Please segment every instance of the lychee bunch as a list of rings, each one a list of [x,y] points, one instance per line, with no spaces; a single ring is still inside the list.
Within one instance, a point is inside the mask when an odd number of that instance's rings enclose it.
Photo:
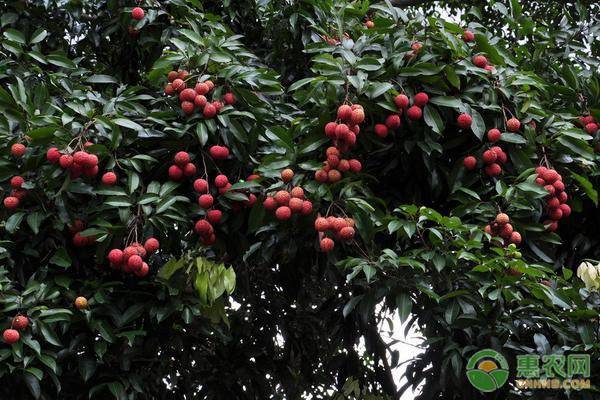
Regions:
[[[266,210],[274,212],[276,218],[281,221],[287,220],[291,218],[293,214],[298,214],[303,216],[310,215],[313,210],[313,205],[311,201],[305,198],[304,189],[299,186],[295,186],[289,190],[282,189],[266,197],[263,202],[263,206]],[[286,169],[281,172],[281,176],[284,183],[290,183],[293,177],[293,171],[290,169]]]
[[[536,168],[537,177],[536,177],[535,181],[538,185],[543,186],[548,193],[548,195],[545,199],[546,203],[545,209],[545,213],[548,218],[544,223],[549,231],[555,232],[558,227],[558,221],[569,216],[571,213],[571,208],[566,202],[568,199],[568,195],[565,190],[565,186],[559,173],[555,170],[541,166]]]
[[[360,132],[360,124],[364,122],[365,118],[364,108],[359,104],[343,104],[338,107],[336,120],[326,124],[324,128],[325,135],[329,138],[333,140],[335,146],[339,148],[342,151],[346,151],[351,148],[356,144],[357,137]]]
[[[235,96],[231,92],[227,92],[223,97],[223,101],[217,100],[211,95],[214,93],[215,85],[210,79],[202,82],[197,82],[194,88],[187,88],[187,84],[185,80],[189,74],[187,71],[170,71],[167,77],[169,82],[165,87],[164,92],[169,96],[177,94],[179,99],[181,108],[186,115],[191,115],[198,111],[207,119],[215,117],[220,111],[225,104],[232,105],[236,102]]]
[[[502,169],[501,165],[505,164],[508,160],[507,155],[500,146],[494,146],[482,153],[482,160],[484,164],[484,171],[487,176],[492,177],[498,176],[502,173]],[[463,166],[468,170],[474,170],[477,165],[477,160],[474,156],[470,155],[463,159]]]
[[[472,63],[479,68],[485,69],[485,70],[489,72],[493,72],[494,68],[491,64],[490,66],[488,59],[485,56],[481,55],[475,55],[472,59]]]
[[[67,170],[70,172],[72,178],[76,178],[82,175],[86,177],[93,177],[97,175],[99,170],[98,165],[99,161],[98,157],[94,154],[89,153],[84,150],[75,151],[74,153],[64,153],[59,151],[55,146],[47,150],[46,156],[47,160],[53,164],[58,163],[62,169]]]
[[[327,160],[323,163],[323,167],[315,172],[315,179],[321,183],[334,183],[342,179],[342,174],[346,172],[358,173],[362,168],[360,161],[356,159],[341,159],[341,154],[337,147],[329,147],[326,151]]]
[[[174,164],[169,167],[168,172],[169,179],[176,181],[181,181],[185,177],[192,177],[196,174],[197,170],[196,166],[192,162],[189,153],[182,151],[178,151],[174,156]]]
[[[143,246],[137,242],[132,243],[124,248],[123,250],[116,248],[111,249],[107,256],[110,268],[116,270],[120,270],[125,273],[134,274],[139,277],[143,277],[147,275],[149,271],[149,267],[145,259],[149,256],[157,251],[160,247],[159,241],[155,237],[150,237],[145,242]]]
[[[11,328],[3,330],[3,341],[8,344],[12,344],[18,342],[20,339],[20,335],[19,331],[25,330],[29,325],[29,320],[26,316],[18,315],[13,318],[11,325]]]
[[[423,92],[419,92],[414,95],[413,100],[413,105],[408,108],[410,101],[409,97],[405,94],[400,94],[394,97],[394,102],[398,110],[398,117],[404,113],[405,113],[408,119],[414,121],[420,120],[423,115],[423,108],[429,103],[429,98],[427,94]],[[395,117],[392,122],[396,122]],[[387,119],[386,124],[387,126]]]
[[[87,236],[83,236],[79,233],[86,229],[85,223],[79,219],[75,219],[71,224],[69,230],[72,235],[72,242],[75,247],[83,247],[93,245],[96,241],[96,237],[93,235]]]
[[[593,136],[597,133],[599,128],[598,124],[595,119],[592,115],[588,115],[584,116],[579,116],[578,118],[578,122],[579,124],[588,134]]]
[[[224,160],[228,158],[230,153],[229,148],[226,146],[216,145],[209,147],[209,153],[211,157],[215,160]]]
[[[27,191],[21,187],[25,181],[23,177],[19,176],[13,176],[10,181],[10,185],[12,189],[9,195],[4,199],[3,203],[5,207],[10,210],[17,208],[20,204],[21,200],[26,197]]]
[[[521,234],[519,232],[515,231],[513,226],[510,222],[510,219],[508,215],[504,213],[499,213],[491,223],[485,226],[485,232],[495,237],[500,237],[502,240],[504,245],[507,246],[510,244],[514,244],[518,246],[522,240]]]
[[[335,244],[334,240],[341,240],[348,241],[353,239],[355,235],[355,231],[354,227],[355,223],[353,219],[347,217],[345,218],[341,217],[330,216],[326,217],[317,217],[314,224],[315,230],[319,233],[320,249],[324,252],[329,252],[334,248]]]

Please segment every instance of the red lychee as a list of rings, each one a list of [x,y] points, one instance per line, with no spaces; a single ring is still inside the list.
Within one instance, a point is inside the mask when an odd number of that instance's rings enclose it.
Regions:
[[[496,142],[499,140],[500,140],[502,134],[501,133],[498,129],[494,128],[491,128],[487,133],[487,137],[490,142]]]
[[[104,185],[110,186],[114,185],[117,181],[117,175],[113,172],[107,172],[102,176],[101,180]]]
[[[414,105],[408,109],[407,114],[408,118],[414,121],[421,119],[422,115],[422,110],[418,106]]]
[[[143,9],[140,7],[136,7],[132,9],[131,14],[132,19],[138,21],[144,18],[145,13]]]
[[[169,178],[170,179],[174,181],[180,181],[183,177],[183,170],[179,167],[176,165],[171,165],[168,170],[168,174]]]
[[[465,113],[461,114],[457,117],[457,124],[460,129],[466,129],[470,127],[472,122],[472,117],[469,115]]]
[[[293,179],[294,173],[292,169],[287,168],[282,171],[281,174],[280,174],[283,181],[283,182],[287,183],[291,181]]]
[[[399,94],[394,98],[394,102],[396,105],[398,109],[402,109],[406,108],[409,104],[409,98],[404,94]]]
[[[195,191],[202,194],[207,193],[208,189],[208,183],[205,179],[199,178],[194,181],[193,186]]]
[[[275,214],[276,218],[279,220],[288,220],[291,216],[292,212],[290,208],[286,206],[281,206],[276,209]]]
[[[5,329],[3,333],[3,339],[5,343],[10,344],[16,343],[20,339],[20,335],[18,331],[14,329]]]
[[[334,247],[334,245],[335,245],[333,240],[329,238],[322,238],[320,242],[320,248],[322,252],[327,252],[331,251]]]
[[[520,128],[521,124],[519,120],[513,117],[506,121],[506,126],[508,131],[513,132],[517,132]]]
[[[463,162],[463,166],[468,170],[474,170],[477,164],[477,159],[473,156],[468,156],[464,158]]]
[[[415,105],[421,108],[428,104],[429,98],[427,94],[423,92],[420,92],[414,95],[414,105]]]
[[[199,204],[201,208],[207,209],[212,207],[214,202],[213,196],[209,194],[204,194],[198,197],[198,204]]]
[[[473,57],[472,61],[474,65],[480,68],[484,68],[488,63],[488,61],[486,57],[482,55],[477,55]]]
[[[26,146],[24,144],[20,143],[14,143],[11,147],[11,154],[16,157],[21,157],[25,154],[26,150]]]

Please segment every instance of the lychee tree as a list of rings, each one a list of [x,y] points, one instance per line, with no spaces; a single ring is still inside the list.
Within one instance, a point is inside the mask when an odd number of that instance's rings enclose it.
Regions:
[[[133,3],[94,1],[73,2],[11,1],[2,4],[0,82],[0,175],[2,195],[0,251],[0,297],[4,343],[0,349],[0,395],[10,398],[354,398],[395,399],[411,385],[423,384],[420,399],[477,397],[463,374],[467,358],[479,349],[491,347],[502,352],[514,368],[515,356],[528,353],[589,352],[598,368],[600,298],[572,274],[581,259],[598,259],[598,132],[600,85],[593,18],[562,21],[564,31],[553,36],[546,30],[518,31],[528,20],[512,0],[510,13],[496,7],[516,36],[495,37],[474,7],[458,21],[384,2],[260,2],[220,3],[172,0]],[[424,336],[423,352],[409,363],[403,388],[394,375],[400,360],[388,341],[389,332],[414,327]],[[536,397],[508,385],[488,398]],[[553,38],[569,51],[556,51]],[[585,399],[589,392],[564,394]]]

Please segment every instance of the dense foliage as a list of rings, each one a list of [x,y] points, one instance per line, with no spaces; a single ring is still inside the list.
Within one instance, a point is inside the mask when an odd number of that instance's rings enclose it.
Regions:
[[[5,333],[0,352],[0,398],[103,398],[132,399],[398,398],[409,385],[422,385],[421,399],[460,399],[478,396],[463,374],[467,358],[482,347],[499,349],[513,365],[516,354],[591,352],[594,371],[598,371],[600,294],[573,274],[581,260],[600,260],[600,215],[598,211],[600,94],[598,5],[508,1],[476,2],[465,10],[458,2],[447,2],[448,11],[462,10],[458,19],[438,14],[429,2],[303,1],[144,1],[139,4],[99,0],[75,2],[32,0],[0,3],[0,176],[3,205],[0,211],[0,327]],[[382,324],[392,331],[394,315],[424,336],[423,352],[409,363],[404,388],[393,378],[400,356],[384,338]],[[508,385],[488,398],[542,398],[556,394],[522,391]],[[560,393],[569,399],[598,396],[596,387],[584,393]]]

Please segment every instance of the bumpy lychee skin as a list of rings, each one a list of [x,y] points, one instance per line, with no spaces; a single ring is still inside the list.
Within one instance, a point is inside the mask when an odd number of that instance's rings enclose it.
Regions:
[[[276,201],[278,205],[286,205],[290,202],[291,197],[290,193],[284,190],[280,190],[275,194],[274,198]]]
[[[173,70],[169,72],[167,76],[169,82],[173,82],[174,80],[178,78],[178,72]]]
[[[355,234],[355,232],[354,228],[346,226],[339,230],[340,236],[340,237],[346,240],[349,240],[353,238]]]
[[[198,197],[198,203],[202,208],[207,209],[212,207],[214,202],[213,196],[209,194],[204,194]]]
[[[294,173],[292,169],[287,168],[282,171],[281,174],[280,174],[283,181],[283,182],[287,183],[291,181],[293,179]]]
[[[496,163],[491,163],[493,164],[486,165],[485,170],[486,175],[490,177],[495,177],[499,176],[502,172],[502,169],[500,165]]]
[[[124,254],[122,250],[118,249],[112,249],[108,254],[107,258],[108,258],[109,262],[114,265],[119,265],[123,263],[124,259]]]
[[[469,30],[465,30],[463,33],[462,37],[465,42],[467,43],[472,42],[475,38],[475,37],[474,33]]]
[[[376,124],[374,128],[375,133],[378,137],[383,138],[387,137],[389,132],[388,128],[386,125],[382,124]]]
[[[159,241],[156,238],[152,237],[148,238],[144,244],[144,248],[148,254],[150,254],[155,252],[159,249],[160,245]]]
[[[224,103],[228,105],[232,105],[235,104],[236,100],[234,94],[230,92],[229,92],[225,94],[223,98]]]
[[[410,102],[408,97],[404,94],[399,94],[394,98],[394,102],[396,105],[399,110],[400,108],[400,110],[405,108],[408,107],[409,103]]]
[[[421,108],[428,104],[429,98],[427,94],[423,92],[420,92],[414,95],[414,105],[415,105]]]
[[[115,173],[113,172],[106,172],[102,177],[102,183],[105,185],[110,186],[114,185],[117,181],[117,177]]]
[[[187,115],[190,115],[194,113],[195,107],[194,103],[189,101],[183,101],[181,104],[182,111]]]
[[[180,181],[183,177],[183,172],[181,168],[176,165],[173,165],[169,167],[168,172],[169,179],[173,180],[174,181]]]
[[[222,216],[222,211],[220,210],[212,209],[214,210],[209,210],[207,213],[207,220],[213,224],[217,224],[221,222]]]
[[[276,209],[275,214],[276,218],[279,220],[287,220],[291,218],[292,212],[290,208],[286,206],[281,206]]]
[[[362,165],[360,161],[356,159],[350,159],[349,161],[348,159],[349,170],[354,173],[357,173],[361,171],[362,167]]]
[[[214,104],[210,103],[205,105],[202,112],[204,117],[209,119],[214,117],[217,113],[217,109]]]
[[[509,216],[507,214],[503,213],[498,213],[495,219],[495,222],[501,225],[507,224],[510,220]]]
[[[203,220],[198,220],[195,224],[194,228],[195,232],[201,235],[208,235],[212,233],[213,232],[213,228],[209,221],[202,219]]]
[[[196,165],[190,162],[183,167],[183,172],[184,176],[188,177],[192,177],[196,174],[197,170]]]
[[[15,329],[19,330],[23,330],[27,328],[29,324],[29,320],[26,316],[20,315],[18,315],[13,318],[12,323],[12,327]]]
[[[11,147],[11,154],[16,157],[21,157],[25,154],[26,150],[26,146],[24,144],[20,143],[14,143]]]
[[[421,119],[422,115],[422,109],[419,107],[415,105],[414,105],[408,109],[407,113],[407,117],[412,120],[415,121]]]
[[[182,79],[178,78],[172,82],[172,86],[175,91],[178,92],[179,92],[185,89],[187,85],[186,84]]]
[[[320,247],[321,251],[326,253],[332,251],[335,245],[335,244],[333,240],[329,238],[322,238],[320,242]]]
[[[207,193],[208,189],[208,183],[205,179],[199,178],[194,181],[193,186],[195,191],[201,194]]]
[[[136,7],[132,9],[131,16],[134,20],[138,21],[144,18],[145,14],[145,13],[143,9],[139,7]]]
[[[189,102],[194,102],[197,94],[195,90],[190,88],[186,88],[180,92],[179,97],[180,102],[188,101]]]
[[[477,163],[477,159],[473,156],[468,156],[464,158],[463,162],[463,166],[468,170],[474,170],[476,167]]]
[[[373,29],[375,26],[374,22],[370,20],[367,20],[365,23],[365,27],[368,29]]]
[[[49,162],[53,164],[57,163],[60,159],[61,155],[60,151],[55,147],[52,147],[47,150],[46,157]]]
[[[304,198],[304,191],[301,187],[297,186],[293,188],[290,193],[293,198],[305,199]]]
[[[470,127],[472,122],[472,117],[469,115],[465,113],[461,114],[457,117],[457,124],[460,129],[466,129]]]
[[[10,183],[11,187],[15,189],[20,189],[24,182],[26,182],[23,180],[25,179],[20,176],[15,176],[11,178]]]
[[[585,125],[585,130],[588,134],[593,135],[595,135],[598,130],[599,129],[597,124],[593,122],[592,122]]]
[[[20,335],[18,331],[14,329],[5,329],[3,333],[3,341],[8,344],[13,344],[20,340]]]
[[[510,243],[512,243],[516,245],[518,245],[521,243],[522,239],[521,235],[520,233],[515,231],[511,234]]]
[[[342,176],[339,170],[333,169],[327,173],[328,181],[332,183],[339,182],[337,181],[341,180]]]
[[[473,57],[472,61],[474,65],[480,68],[485,68],[485,67],[488,63],[488,61],[486,57],[482,55],[477,55]]]
[[[276,209],[277,207],[277,201],[272,197],[267,197],[263,202],[263,207],[267,210],[271,211]]]
[[[292,197],[289,202],[289,208],[293,211],[291,212],[297,213],[301,212],[303,204],[303,200],[298,198]]]
[[[174,157],[174,161],[178,166],[182,167],[189,163],[190,161],[190,157],[188,153],[184,151],[181,151],[176,153]]]
[[[88,305],[88,302],[86,298],[82,296],[80,296],[76,298],[74,303],[76,308],[80,310],[86,309]]]
[[[18,207],[20,202],[19,198],[12,196],[7,196],[3,201],[4,206],[8,209],[14,209]]]
[[[210,147],[209,152],[212,158],[218,160],[223,160],[228,158],[229,154],[229,150],[226,146],[222,146],[216,145]]]
[[[338,107],[337,116],[338,119],[345,121],[349,121],[352,117],[352,108],[348,105],[345,104]]]
[[[401,125],[401,120],[400,115],[396,114],[391,114],[386,117],[385,126],[390,129],[394,130],[398,129]]]
[[[498,157],[497,154],[497,153],[490,149],[491,150],[487,150],[483,153],[482,158],[485,164],[490,164],[496,161]]]
[[[336,129],[338,124],[335,122],[329,122],[325,125],[324,130],[325,134],[328,138],[332,139],[335,139],[336,137]]]
[[[226,186],[229,181],[226,175],[220,174],[216,176],[214,180],[214,183],[217,188],[221,188]]]
[[[519,120],[513,117],[506,121],[506,126],[508,131],[513,132],[517,132],[520,128],[521,124]]]
[[[496,142],[500,140],[502,135],[502,134],[498,129],[494,128],[491,128],[487,133],[487,137],[490,142]]]

